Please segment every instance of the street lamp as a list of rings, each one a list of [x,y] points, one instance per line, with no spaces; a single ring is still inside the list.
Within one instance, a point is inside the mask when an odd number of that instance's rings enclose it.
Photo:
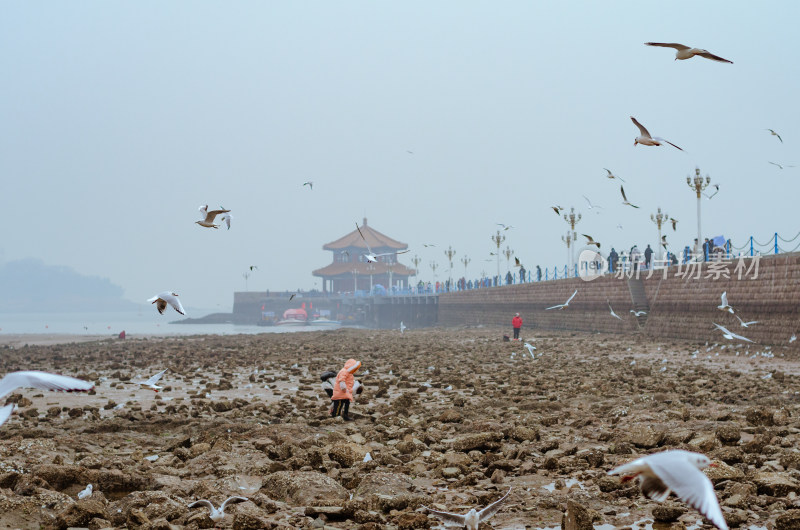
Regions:
[[[570,229],[573,233],[573,242],[576,238],[575,231],[575,225],[581,220],[582,216],[579,212],[576,216],[574,207],[570,209],[570,215],[564,214],[563,217],[570,227]],[[572,253],[569,252],[570,244],[568,244],[569,265],[572,266],[573,260]]]
[[[459,261],[461,261],[465,268],[465,278],[467,278],[467,267],[471,260],[466,256],[465,256]]]
[[[451,247],[450,245],[448,249],[444,251],[444,253],[447,257],[449,261],[449,267],[448,286],[452,284],[452,259],[453,257],[456,253],[456,251],[452,249],[452,245]]]
[[[353,268],[351,272],[353,273],[354,277],[354,296],[357,289],[357,280],[358,270],[357,268]]]
[[[375,268],[375,266],[371,263],[369,263],[366,267],[367,270],[369,274],[370,280],[370,292],[372,292],[373,288],[373,276]]]
[[[670,218],[666,212],[662,213],[661,207],[658,207],[657,214],[650,214],[651,220],[657,225],[658,231],[658,244],[660,249],[659,254],[659,259],[663,261],[663,249],[661,229],[662,229],[662,223],[668,220]]]
[[[419,273],[418,266],[422,261],[422,259],[418,257],[419,256],[415,254],[414,258],[410,261],[415,264],[415,272],[418,276]]]
[[[568,231],[566,236],[561,236],[562,241],[566,244],[567,248],[568,259],[568,263],[571,267],[572,263],[570,250],[571,244],[577,239],[574,237],[572,232]]]
[[[250,275],[250,272],[246,272],[242,275],[245,280],[246,287],[245,290],[246,292],[248,289],[248,279]]]
[[[511,271],[510,270],[510,258],[514,253],[514,251],[510,249],[510,248],[507,244],[507,248],[503,251],[502,252],[505,257],[506,257],[507,261],[507,272]]]
[[[491,236],[491,240],[495,243],[497,250],[496,254],[497,270],[497,277],[498,285],[500,282],[500,273],[499,264],[500,246],[505,240],[505,236],[500,234],[499,229],[496,235]]]
[[[434,277],[434,281],[436,278],[436,269],[438,268],[438,264],[434,261],[433,260],[430,264],[430,266],[433,272]]]
[[[697,244],[693,250],[695,258],[697,256],[698,248],[701,244],[701,199],[702,191],[710,185],[710,178],[707,174],[704,180],[700,175],[700,171],[699,167],[696,167],[694,180],[688,175],[686,179],[687,185],[696,192],[697,204]]]

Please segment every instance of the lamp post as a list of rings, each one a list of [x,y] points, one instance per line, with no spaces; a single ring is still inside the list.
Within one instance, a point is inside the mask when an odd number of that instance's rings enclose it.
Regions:
[[[370,292],[372,292],[373,288],[373,276],[375,268],[375,266],[371,263],[369,263],[366,267],[367,270],[369,274],[370,280]]]
[[[562,241],[567,245],[568,264],[571,266],[572,265],[571,254],[570,250],[572,242],[575,241],[575,237],[574,237],[572,232],[568,231],[566,236],[561,236]]]
[[[449,248],[443,252],[448,257],[449,262],[448,288],[452,283],[452,259],[456,252],[456,251],[452,249],[452,246],[449,246]]]
[[[658,231],[658,244],[660,249],[659,254],[659,260],[663,260],[663,250],[661,228],[662,230],[662,223],[669,219],[668,213],[662,211],[660,207],[657,208],[657,214],[650,214],[651,221],[657,225]]]
[[[701,199],[702,191],[710,185],[710,178],[707,174],[704,180],[700,175],[700,168],[696,167],[694,180],[688,175],[686,179],[687,185],[696,192],[697,204],[697,244],[693,251],[695,258],[696,258],[698,252],[698,248],[701,244]]]
[[[415,274],[419,274],[418,266],[422,261],[422,260],[419,256],[415,254],[414,258],[410,261],[415,264]]]
[[[564,214],[563,217],[570,227],[570,229],[573,233],[572,239],[574,242],[576,238],[575,229],[575,225],[581,220],[582,216],[579,212],[576,216],[574,206],[570,210],[570,214]],[[568,248],[569,264],[571,267],[574,260],[572,254],[569,250],[571,244],[567,244]]]
[[[464,274],[465,280],[467,277],[467,267],[471,260],[466,256],[465,256],[460,260],[463,265],[464,265],[465,269],[465,276]]]
[[[246,292],[248,289],[248,279],[250,275],[249,271],[242,274],[244,275],[242,275],[245,280],[246,287],[245,290]]]
[[[393,285],[392,281],[393,269],[395,262],[391,262],[387,264],[387,265],[389,281],[389,285],[388,287],[390,292],[391,292]]]
[[[507,248],[503,251],[502,252],[505,257],[506,257],[507,261],[507,272],[510,272],[510,258],[514,253],[514,251],[510,249],[510,248],[507,244]]]
[[[354,277],[354,296],[357,290],[357,280],[358,270],[357,268],[353,268],[351,272],[353,273]]]
[[[436,269],[438,268],[438,264],[434,261],[433,260],[430,264],[430,266],[433,272],[433,277],[435,283],[436,277]]]
[[[497,270],[497,276],[498,286],[500,283],[500,275],[499,262],[500,248],[501,244],[505,241],[505,236],[500,234],[498,229],[496,235],[491,236],[491,240],[495,243],[497,250],[496,254]]]

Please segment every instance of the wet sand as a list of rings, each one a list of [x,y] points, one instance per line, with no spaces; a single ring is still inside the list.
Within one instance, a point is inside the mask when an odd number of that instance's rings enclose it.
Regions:
[[[488,504],[513,487],[507,503],[485,528],[540,528],[560,526],[566,509],[587,527],[643,527],[658,517],[676,528],[695,527],[701,516],[674,498],[660,505],[641,496],[636,487],[607,476],[608,470],[637,456],[674,447],[707,453],[720,465],[709,471],[730,526],[771,526],[800,506],[800,454],[798,450],[798,360],[783,351],[678,341],[657,342],[636,336],[564,333],[521,334],[537,348],[534,360],[520,343],[502,342],[503,329],[474,329],[386,331],[342,329],[298,334],[169,337],[54,344],[51,336],[41,345],[0,342],[0,373],[25,369],[48,370],[96,381],[94,395],[63,395],[27,389],[11,395],[21,408],[0,429],[0,527],[25,528],[53,527],[213,528],[204,510],[188,510],[185,505],[201,497],[219,503],[230,495],[243,495],[251,500],[229,507],[222,528],[440,528],[419,506],[462,513]],[[320,387],[319,373],[339,369],[350,356],[362,360],[365,393],[351,409],[356,421],[348,423],[327,416],[330,403]],[[167,368],[159,394],[126,383]],[[93,496],[78,502],[75,495],[91,481]]]

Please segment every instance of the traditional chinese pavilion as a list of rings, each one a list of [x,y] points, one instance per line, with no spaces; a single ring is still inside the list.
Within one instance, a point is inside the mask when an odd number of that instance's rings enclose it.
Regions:
[[[333,262],[329,265],[313,271],[313,275],[323,279],[323,292],[351,292],[355,290],[369,290],[378,283],[388,290],[393,285],[402,288],[408,288],[408,278],[415,274],[415,270],[397,262],[397,252],[407,249],[408,245],[393,239],[368,226],[366,217],[359,231],[355,230],[340,238],[323,246],[324,250],[333,251]],[[364,239],[374,254],[390,253],[385,256],[378,256],[378,263],[369,263],[363,255],[368,252]]]

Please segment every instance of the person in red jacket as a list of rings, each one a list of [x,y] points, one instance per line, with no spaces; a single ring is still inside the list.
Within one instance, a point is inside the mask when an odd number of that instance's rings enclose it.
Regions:
[[[333,384],[333,391],[332,396],[333,406],[331,410],[331,416],[335,417],[341,415],[345,421],[350,421],[354,420],[349,416],[349,408],[350,402],[354,400],[353,394],[353,390],[355,382],[355,373],[361,368],[361,362],[354,359],[348,359],[345,364],[343,369],[339,371]]]
[[[519,313],[515,313],[517,314],[512,318],[513,335],[513,340],[520,340],[519,335],[521,327],[523,322],[521,317]]]

